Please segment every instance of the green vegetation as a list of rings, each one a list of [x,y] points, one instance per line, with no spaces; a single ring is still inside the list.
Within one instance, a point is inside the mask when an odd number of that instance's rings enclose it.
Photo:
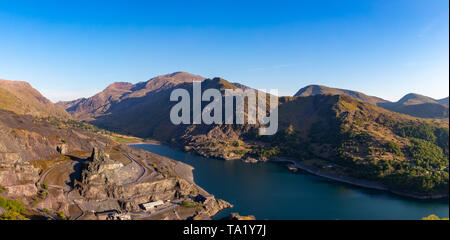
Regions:
[[[0,216],[0,220],[26,220],[25,214],[26,216],[27,212],[24,205],[18,201],[16,200],[6,199],[2,197],[0,197],[0,207],[5,208],[3,209],[8,210],[1,215]]]
[[[250,154],[257,157],[265,159],[273,158],[279,155],[280,153],[280,149],[277,147],[263,148],[265,147],[258,146],[250,151]]]
[[[201,207],[203,204],[200,202],[196,202],[192,200],[186,200],[182,202],[181,205],[183,207],[190,208]]]
[[[382,183],[397,190],[418,194],[446,195],[449,191],[449,131],[445,124],[400,119],[395,116],[375,112],[375,117],[369,115],[368,111],[363,113],[359,107],[353,106],[351,102],[347,102],[341,111],[346,112],[335,118],[324,113],[323,119],[313,122],[306,135],[296,130],[290,125],[283,131],[279,131],[275,136],[259,136],[254,132],[250,132],[245,140],[263,142],[252,149],[248,154],[261,158],[270,158],[285,157],[303,160],[314,159],[325,160],[335,164],[342,173],[353,177]],[[354,111],[353,115],[347,111]]]
[[[449,218],[442,218],[442,219],[435,215],[436,214],[432,214],[427,217],[422,218],[422,220],[447,220],[448,222]]]
[[[389,142],[386,147],[388,151],[392,153],[397,156],[403,156],[403,154],[402,150],[397,143],[393,142]]]
[[[358,140],[358,135],[346,134],[346,137],[340,148],[338,148],[339,164],[347,169],[347,172],[356,177],[371,180],[380,181],[385,184],[404,191],[425,194],[448,194],[449,189],[448,156],[448,129],[439,128],[427,123],[406,123],[391,125],[385,121],[384,124],[392,128],[393,132],[400,136],[408,139],[410,143],[403,149],[395,142],[390,142],[384,146],[369,146],[368,154],[373,157],[365,158],[359,158],[351,154],[347,150],[351,146],[363,145],[359,138]],[[386,152],[390,152],[394,155],[393,159],[384,158]],[[366,139],[364,145],[370,145],[372,141]],[[405,154],[408,158],[404,160],[399,160],[396,158],[404,158]]]
[[[87,123],[69,119],[68,120],[50,116],[51,117],[46,117],[40,118],[40,120],[45,121],[57,127],[62,128],[78,129],[85,130],[92,133],[108,133],[108,131],[99,128],[93,125]],[[62,141],[64,140],[63,138]]]
[[[41,210],[43,211],[43,212],[49,215],[51,215],[51,212],[46,208],[45,208]]]
[[[0,194],[4,192],[5,192],[6,189],[1,185],[0,186]]]
[[[59,212],[58,212],[56,216],[58,218],[56,219],[62,220],[66,220],[65,214],[61,211]]]
[[[134,137],[122,135],[116,134],[110,134],[111,138],[113,138],[116,142],[121,143],[129,143],[142,141],[142,139]]]

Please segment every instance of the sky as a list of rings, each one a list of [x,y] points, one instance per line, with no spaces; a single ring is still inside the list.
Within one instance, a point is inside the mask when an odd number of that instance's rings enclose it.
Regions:
[[[438,99],[449,96],[449,0],[383,0],[247,1],[221,0],[197,1],[101,1],[44,1],[1,0],[0,5],[0,79],[27,81],[53,102],[92,96],[114,82],[123,81],[135,83],[148,80],[153,77],[178,71],[184,71],[207,77],[221,77],[232,82],[238,82],[259,89],[278,89],[280,95],[293,95],[301,88],[311,84],[317,84],[353,90],[395,101],[411,91]]]

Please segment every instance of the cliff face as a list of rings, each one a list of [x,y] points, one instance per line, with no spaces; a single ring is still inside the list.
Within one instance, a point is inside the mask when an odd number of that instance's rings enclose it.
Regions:
[[[189,179],[182,178],[177,172],[193,171],[189,166],[182,166],[171,160],[165,159],[157,163],[163,165],[158,168],[155,163],[148,164],[148,158],[139,158],[139,154],[127,153],[127,156],[133,161],[125,165],[113,159],[106,153],[102,150],[96,148],[89,159],[87,159],[82,175],[82,179],[77,188],[83,200],[79,200],[78,204],[84,206],[88,206],[96,211],[110,207],[113,203],[115,210],[119,211],[134,212],[143,212],[142,204],[154,201],[163,200],[179,201],[191,197],[200,192],[207,194]],[[232,206],[222,200],[213,199],[211,203],[205,204],[204,212],[211,217],[224,208]],[[136,172],[128,177],[123,173],[134,167]],[[194,215],[193,208],[191,215]]]
[[[11,152],[18,153],[24,161],[28,161],[42,159],[55,155],[59,155],[58,148],[66,153],[76,151],[90,151],[93,147],[100,146],[105,146],[108,144],[112,144],[112,140],[74,126],[62,126],[67,121],[54,119],[53,120],[39,119],[30,116],[20,115],[7,111],[0,110],[0,133],[2,137],[0,139],[0,152]]]
[[[39,178],[38,169],[34,167],[29,163],[22,160],[19,154],[15,153],[8,153],[4,152],[0,154],[0,185],[5,189],[8,196],[15,197],[29,197],[34,195],[37,193],[37,189],[35,185]]]

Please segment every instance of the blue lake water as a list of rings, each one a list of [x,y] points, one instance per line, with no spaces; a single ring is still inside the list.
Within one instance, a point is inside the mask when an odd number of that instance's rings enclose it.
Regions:
[[[305,173],[293,173],[288,170],[283,163],[268,162],[264,163],[250,164],[239,161],[228,161],[206,158],[162,145],[145,144],[132,146],[142,149],[189,164],[194,167],[194,178],[196,183],[210,193],[233,204],[234,208],[225,210],[218,214],[215,218],[219,219],[233,212],[237,212],[242,215],[253,215],[258,219],[297,219],[301,220],[368,219],[420,219],[433,213],[441,217],[449,218],[449,200],[418,200],[397,196],[388,192],[366,189],[332,181]]]

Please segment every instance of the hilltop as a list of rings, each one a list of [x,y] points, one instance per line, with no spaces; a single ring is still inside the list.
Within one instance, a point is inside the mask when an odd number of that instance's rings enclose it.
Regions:
[[[14,81],[4,80],[0,79],[0,109],[6,110],[14,112],[18,114],[26,114],[39,117],[43,117],[54,116],[67,119],[71,117],[62,107],[55,105],[49,100],[43,96],[27,82],[18,81]]]
[[[400,100],[394,103],[391,102],[381,103],[378,105],[386,109],[397,112],[423,118],[449,118],[449,110],[448,105],[449,104],[445,105],[445,99],[440,100],[436,100],[429,97],[414,93],[410,93],[401,98]]]
[[[309,85],[299,90],[294,96],[299,96],[303,97],[322,94],[325,95],[347,95],[358,100],[377,105],[375,104],[386,102],[388,101],[381,98],[380,98],[372,96],[369,96],[363,93],[355,91],[343,89],[334,88],[328,87],[321,85]]]
[[[448,103],[448,97],[440,100],[436,100],[429,97],[418,94],[411,93],[406,95],[397,102],[391,102],[378,97],[370,96],[363,93],[351,90],[333,88],[320,85],[310,85],[299,90],[294,96],[298,96],[303,97],[317,95],[346,95],[360,101],[376,105],[391,111],[405,114],[416,117],[427,118],[448,118],[449,114]]]

